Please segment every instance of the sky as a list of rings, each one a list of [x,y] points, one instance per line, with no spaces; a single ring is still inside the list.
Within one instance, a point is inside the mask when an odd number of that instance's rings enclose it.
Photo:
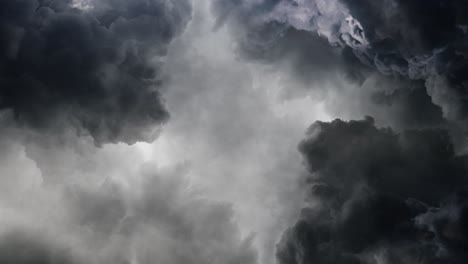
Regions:
[[[380,0],[2,0],[0,6],[0,263],[15,264],[117,264],[411,264],[466,263],[468,246],[468,125],[468,4],[461,0]]]

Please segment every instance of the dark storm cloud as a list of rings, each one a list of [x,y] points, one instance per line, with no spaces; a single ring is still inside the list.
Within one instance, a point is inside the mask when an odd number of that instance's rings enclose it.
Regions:
[[[467,260],[465,251],[468,246],[468,236],[466,223],[468,198],[464,189],[468,185],[466,161],[468,157],[456,155],[448,132],[444,130],[429,129],[423,130],[410,130],[397,134],[388,128],[376,128],[371,117],[364,120],[346,122],[337,119],[330,123],[318,122],[312,125],[308,132],[308,137],[299,145],[310,173],[306,181],[310,188],[308,198],[310,205],[302,210],[299,221],[285,232],[278,246],[277,257],[281,264],[304,263],[463,263]]]
[[[439,107],[433,104],[430,97],[427,93],[423,81],[410,81],[400,78],[393,78],[386,76],[377,75],[374,82],[366,85],[378,86],[379,88],[370,93],[368,97],[370,104],[377,105],[385,111],[388,119],[393,117],[398,119],[398,127],[410,128],[433,127],[439,126],[447,123],[444,119],[442,111]]]
[[[315,32],[309,32],[303,28],[293,27],[285,21],[280,19],[269,18],[274,12],[275,7],[279,5],[281,1],[228,1],[218,0],[213,2],[212,10],[217,18],[217,27],[228,24],[238,43],[238,51],[243,58],[264,63],[277,63],[285,61],[289,62],[291,73],[307,83],[320,81],[326,78],[330,78],[337,72],[345,72],[353,79],[362,80],[365,70],[351,53],[352,49],[338,49],[330,46],[328,41]]]
[[[227,23],[233,31],[238,40],[241,52],[248,58],[256,58],[259,54],[268,59],[286,59],[278,56],[277,48],[281,46],[282,54],[301,54],[299,58],[291,56],[285,58],[297,66],[295,73],[314,81],[330,78],[330,68],[361,84],[368,77],[370,72],[376,72],[389,78],[406,79],[406,83],[423,82],[431,100],[420,97],[419,101],[424,100],[423,104],[433,103],[442,108],[444,116],[450,120],[465,120],[468,106],[466,90],[467,52],[467,24],[468,5],[463,1],[402,1],[398,0],[376,1],[320,0],[288,1],[284,0],[232,1],[217,0],[214,5],[214,12],[218,15],[220,24]],[[300,39],[292,36],[290,32],[301,35]],[[393,101],[399,104],[405,103],[393,97]],[[405,85],[393,89],[404,89],[411,85]],[[325,40],[330,45],[317,45]]]
[[[352,99],[358,98],[369,113],[380,106],[378,123],[397,123],[396,130],[380,129],[375,126],[373,119],[346,122],[339,120],[330,123],[318,122],[309,130],[309,138],[299,145],[310,173],[306,183],[311,187],[306,201],[309,205],[301,211],[300,218],[295,225],[286,231],[277,247],[277,259],[281,264],[304,263],[424,263],[466,263],[467,239],[465,221],[466,216],[467,157],[454,154],[462,147],[453,143],[452,135],[458,133],[459,127],[452,128],[452,121],[466,121],[466,60],[467,30],[466,23],[467,5],[461,1],[408,1],[286,0],[230,1],[218,0],[213,6],[219,25],[227,24],[236,40],[241,55],[250,60],[279,64],[290,63],[294,75],[315,87],[314,81],[324,90],[340,89],[327,84],[327,80],[344,77],[346,84],[357,89],[360,97],[338,99],[343,105],[332,106],[351,113]],[[427,127],[451,127],[449,131]],[[339,90],[330,96],[341,97]],[[406,130],[401,128],[420,128],[415,130]]]
[[[466,54],[468,45],[467,24],[468,4],[464,1],[443,1],[435,0],[422,2],[418,1],[384,1],[379,3],[371,1],[348,1],[343,1],[348,8],[351,15],[360,22],[369,44],[359,52],[382,73],[389,75],[402,75],[412,79],[420,79],[425,80],[427,89],[434,102],[443,108],[445,114],[448,118],[466,120],[467,107],[466,92],[466,75],[468,64]]]
[[[0,108],[11,110],[20,124],[46,132],[68,130],[70,126],[80,134],[90,134],[97,144],[109,142],[119,142],[133,143],[137,141],[153,141],[156,135],[155,128],[167,119],[168,115],[162,102],[159,91],[163,77],[160,69],[161,59],[166,53],[167,46],[184,28],[191,16],[191,7],[187,0],[163,1],[158,0],[144,1],[109,0],[99,1],[88,1],[89,7],[84,10],[73,7],[79,2],[68,0],[7,0],[0,3]]]

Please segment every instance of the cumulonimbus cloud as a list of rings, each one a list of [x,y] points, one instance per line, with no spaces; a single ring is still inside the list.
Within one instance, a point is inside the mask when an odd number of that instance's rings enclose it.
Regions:
[[[452,135],[461,132],[447,129],[453,121],[466,121],[468,110],[466,92],[468,5],[462,1],[341,0],[214,0],[213,10],[219,26],[228,24],[243,57],[265,63],[277,63],[288,59],[295,77],[306,84],[318,83],[343,75],[347,83],[366,92],[367,86],[379,86],[381,92],[369,96],[377,104],[398,106],[389,114],[405,120],[398,129],[379,128],[371,118],[355,121],[315,122],[300,147],[307,169],[307,205],[302,210],[298,221],[285,231],[277,247],[276,256],[280,264],[307,263],[404,263],[465,263],[468,244],[466,174],[467,157],[456,152],[461,148],[455,144]],[[6,0],[0,3],[0,109],[13,113],[16,123],[39,134],[74,133],[90,135],[96,144],[123,142],[153,141],[155,129],[169,117],[159,92],[165,77],[162,67],[169,45],[184,29],[191,18],[191,6],[187,0]],[[187,189],[180,171],[167,176],[152,172],[147,175],[126,174],[131,189],[107,179],[92,187],[68,183],[69,178],[86,176],[89,171],[99,174],[98,163],[104,167],[101,174],[125,173],[125,166],[119,166],[131,153],[119,160],[115,152],[107,163],[97,160],[92,164],[79,158],[72,166],[66,162],[81,154],[73,145],[72,158],[48,148],[31,148],[19,151],[22,158],[33,157],[29,174],[40,171],[43,182],[54,196],[43,205],[56,214],[50,217],[60,223],[50,228],[57,237],[49,237],[40,230],[37,235],[7,227],[0,237],[0,262],[89,263],[89,258],[98,263],[258,263],[251,241],[242,237],[236,227],[229,205],[202,199]],[[234,77],[212,73],[202,62],[196,67],[182,67],[186,72],[178,84],[196,84],[196,89],[186,93],[199,93],[207,85],[214,87],[223,82],[234,83],[225,90],[239,89],[238,76],[243,79],[244,70]],[[223,124],[231,119],[221,116],[214,127],[233,141],[213,141],[209,124],[201,122],[199,133],[207,134],[217,151],[230,149],[252,133],[240,132]],[[28,218],[26,226],[33,228],[52,225],[13,203],[14,219]],[[223,103],[225,95],[211,99],[224,107],[206,108],[231,112],[242,108]],[[249,115],[241,128],[260,126],[255,117]],[[258,110],[252,97],[242,113]],[[186,133],[190,133],[190,122],[182,122]],[[198,103],[183,109],[198,111]],[[204,81],[204,74],[221,76]],[[14,164],[8,157],[2,163]],[[15,168],[9,174],[24,170]]]
[[[310,174],[306,180],[310,187],[307,197],[311,205],[304,208],[297,223],[285,232],[278,246],[277,257],[281,264],[306,263],[463,263],[467,258],[465,250],[468,246],[468,236],[466,222],[467,212],[466,179],[467,169],[466,165],[467,157],[456,155],[449,134],[444,130],[431,129],[423,130],[408,130],[398,135],[388,128],[376,128],[373,123],[373,119],[369,117],[365,120],[347,122],[339,120],[335,120],[329,123],[317,122],[308,130],[308,137],[299,145]]]
[[[396,131],[389,128],[378,128],[371,117],[360,121],[315,122],[308,132],[308,137],[299,146],[310,174],[306,178],[311,191],[306,195],[308,205],[302,210],[298,222],[285,232],[277,247],[277,259],[281,264],[309,263],[464,263],[467,257],[465,251],[468,246],[466,215],[467,157],[456,152],[463,147],[454,143],[454,134],[460,133],[459,128],[444,129],[447,123],[465,122],[467,117],[466,76],[467,4],[462,1],[358,1],[336,0],[284,1],[280,0],[238,1],[234,4],[227,1],[215,1],[213,10],[218,16],[220,24],[227,23],[237,40],[239,49],[244,58],[274,62],[292,60],[298,75],[322,82],[334,75],[326,74],[335,71],[341,72],[349,81],[357,83],[356,89],[371,85],[379,86],[380,92],[367,96],[377,104],[402,106],[397,112],[390,113],[408,121]],[[325,40],[329,45],[319,49],[313,48]]]
[[[409,81],[422,81],[433,102],[442,108],[444,116],[450,120],[466,120],[467,112],[466,90],[467,50],[466,41],[468,36],[466,15],[468,6],[464,1],[441,1],[437,0],[424,2],[392,0],[385,1],[309,0],[288,1],[276,0],[242,1],[228,1],[220,0],[215,2],[213,9],[219,18],[219,23],[227,23],[234,28],[242,50],[255,51],[272,59],[272,54],[264,52],[278,47],[278,43],[290,42],[290,31],[300,32],[304,39],[312,35],[323,39],[337,49],[339,60],[330,55],[327,60],[322,57],[326,49],[319,51],[311,46],[303,48],[302,56],[309,57],[306,63],[326,67],[331,64],[344,69],[353,76],[360,78],[368,71],[374,71],[386,76],[405,79]],[[310,70],[308,74],[318,76],[317,71]],[[297,52],[286,48],[286,52]]]
[[[78,5],[76,1],[66,0],[43,1],[39,0],[7,0],[0,3],[0,87],[0,108],[11,110],[20,124],[45,132],[66,130],[71,128],[82,134],[89,134],[94,138],[96,143],[150,141],[155,140],[156,128],[169,117],[159,92],[163,76],[160,67],[168,46],[173,38],[183,31],[191,16],[191,3],[185,0],[167,1],[154,0],[150,1],[129,1],[119,0],[87,1],[85,5]]]

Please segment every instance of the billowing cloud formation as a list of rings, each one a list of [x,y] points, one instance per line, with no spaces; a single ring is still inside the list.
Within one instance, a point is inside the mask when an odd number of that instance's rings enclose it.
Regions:
[[[137,141],[151,141],[155,139],[157,125],[166,120],[168,116],[160,97],[158,88],[163,77],[159,65],[171,40],[181,32],[191,17],[190,3],[186,0],[165,1],[157,0],[146,1],[140,0],[135,1],[119,0],[87,1],[55,0],[48,1],[36,0],[8,0],[0,2],[0,109],[10,109],[20,124],[47,132],[74,129],[80,134],[90,134],[97,144],[109,142],[120,142],[133,143]]]
[[[317,49],[311,44],[302,48],[303,58],[307,58],[302,65],[317,65],[316,68],[325,69],[332,65],[336,68],[342,68],[356,80],[364,79],[369,71],[376,71],[383,75],[404,79],[408,82],[422,81],[433,102],[442,108],[444,116],[451,120],[465,120],[467,111],[466,91],[467,49],[467,24],[466,17],[468,6],[464,1],[409,1],[391,0],[387,1],[309,0],[290,1],[284,0],[234,1],[215,1],[214,9],[221,23],[228,20],[234,27],[242,50],[255,50],[257,54],[272,50],[291,39],[290,32],[299,32],[303,38],[322,38],[337,50],[339,60],[326,49]],[[324,75],[308,66],[308,75],[318,78]],[[290,49],[295,47],[290,45],[283,50],[288,53],[299,52]],[[273,58],[272,54],[266,54],[268,58]]]
[[[256,263],[256,253],[251,247],[251,240],[241,238],[232,215],[232,210],[229,204],[217,203],[199,197],[189,187],[183,176],[184,168],[180,168],[163,175],[155,175],[150,168],[144,171],[140,183],[127,191],[112,183],[106,184],[95,190],[71,188],[66,193],[69,204],[70,214],[89,235],[88,239],[98,249],[97,256],[103,256],[99,263],[128,263],[133,261],[139,263]]]
[[[228,22],[233,34],[236,38],[240,54],[245,58],[266,62],[274,62],[289,61],[292,73],[307,83],[321,81],[333,77],[338,72],[345,72],[354,79],[362,79],[359,62],[353,55],[350,49],[337,50],[330,46],[328,41],[317,34],[312,34],[299,27],[291,26],[287,21],[283,21],[280,14],[276,14],[275,10],[285,12],[289,9],[274,8],[282,1],[227,1],[217,0],[212,4],[213,11],[218,18],[218,27]]]
[[[169,264],[196,263],[237,263],[254,264],[258,259],[252,245],[252,237],[240,234],[230,205],[204,198],[188,181],[186,168],[182,166],[173,169],[159,170],[148,164],[124,181],[108,177],[102,184],[76,184],[66,183],[47,188],[41,185],[26,192],[31,199],[18,203],[13,196],[1,203],[2,215],[0,233],[0,263],[22,264],[39,263],[49,264],[60,263],[67,264],[94,263],[98,264],[115,263],[165,263]]]
[[[317,122],[308,130],[308,137],[299,145],[310,173],[307,179],[310,189],[308,196],[309,205],[301,211],[300,218],[296,224],[285,232],[278,247],[277,256],[280,264],[305,263],[425,263],[466,263],[466,249],[468,245],[468,227],[466,223],[468,198],[464,189],[468,184],[466,163],[468,157],[456,155],[450,137],[445,130],[409,130],[397,135],[389,128],[376,128],[373,123],[373,119],[369,117],[365,120],[344,122],[338,119],[329,123]]]
[[[421,2],[414,1],[282,0],[214,0],[215,20],[205,9],[212,0],[198,1],[193,13],[188,0],[5,0],[0,5],[0,122],[5,125],[0,129],[0,183],[0,262],[11,263],[223,263],[272,263],[275,257],[280,264],[307,263],[335,263],[410,264],[464,263],[467,258],[467,156],[455,154],[466,146],[456,144],[466,137],[455,123],[466,118],[465,76],[466,4],[456,0],[446,3],[440,0]],[[308,172],[304,171],[294,149],[305,125],[316,119],[342,117],[347,120],[371,113],[377,120],[316,122],[300,146]],[[153,141],[158,125],[169,117],[159,94],[168,75],[172,77],[164,95],[173,118],[160,140],[153,145],[140,143],[131,145],[102,143]],[[231,55],[232,36],[242,56],[264,65],[246,63]],[[293,184],[305,172],[306,183],[299,187]],[[305,209],[300,202],[303,189],[308,191]],[[302,207],[299,221],[291,215]],[[275,251],[274,245],[288,225]],[[298,87],[304,97],[296,100]],[[381,129],[382,125],[391,125],[393,129]],[[184,160],[190,165],[177,167]]]

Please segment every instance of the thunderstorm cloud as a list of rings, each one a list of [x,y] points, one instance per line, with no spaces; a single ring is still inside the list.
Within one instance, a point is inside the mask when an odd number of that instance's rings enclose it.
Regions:
[[[24,0],[0,0],[0,264],[152,264],[463,264],[468,262],[468,2],[461,0]]]

